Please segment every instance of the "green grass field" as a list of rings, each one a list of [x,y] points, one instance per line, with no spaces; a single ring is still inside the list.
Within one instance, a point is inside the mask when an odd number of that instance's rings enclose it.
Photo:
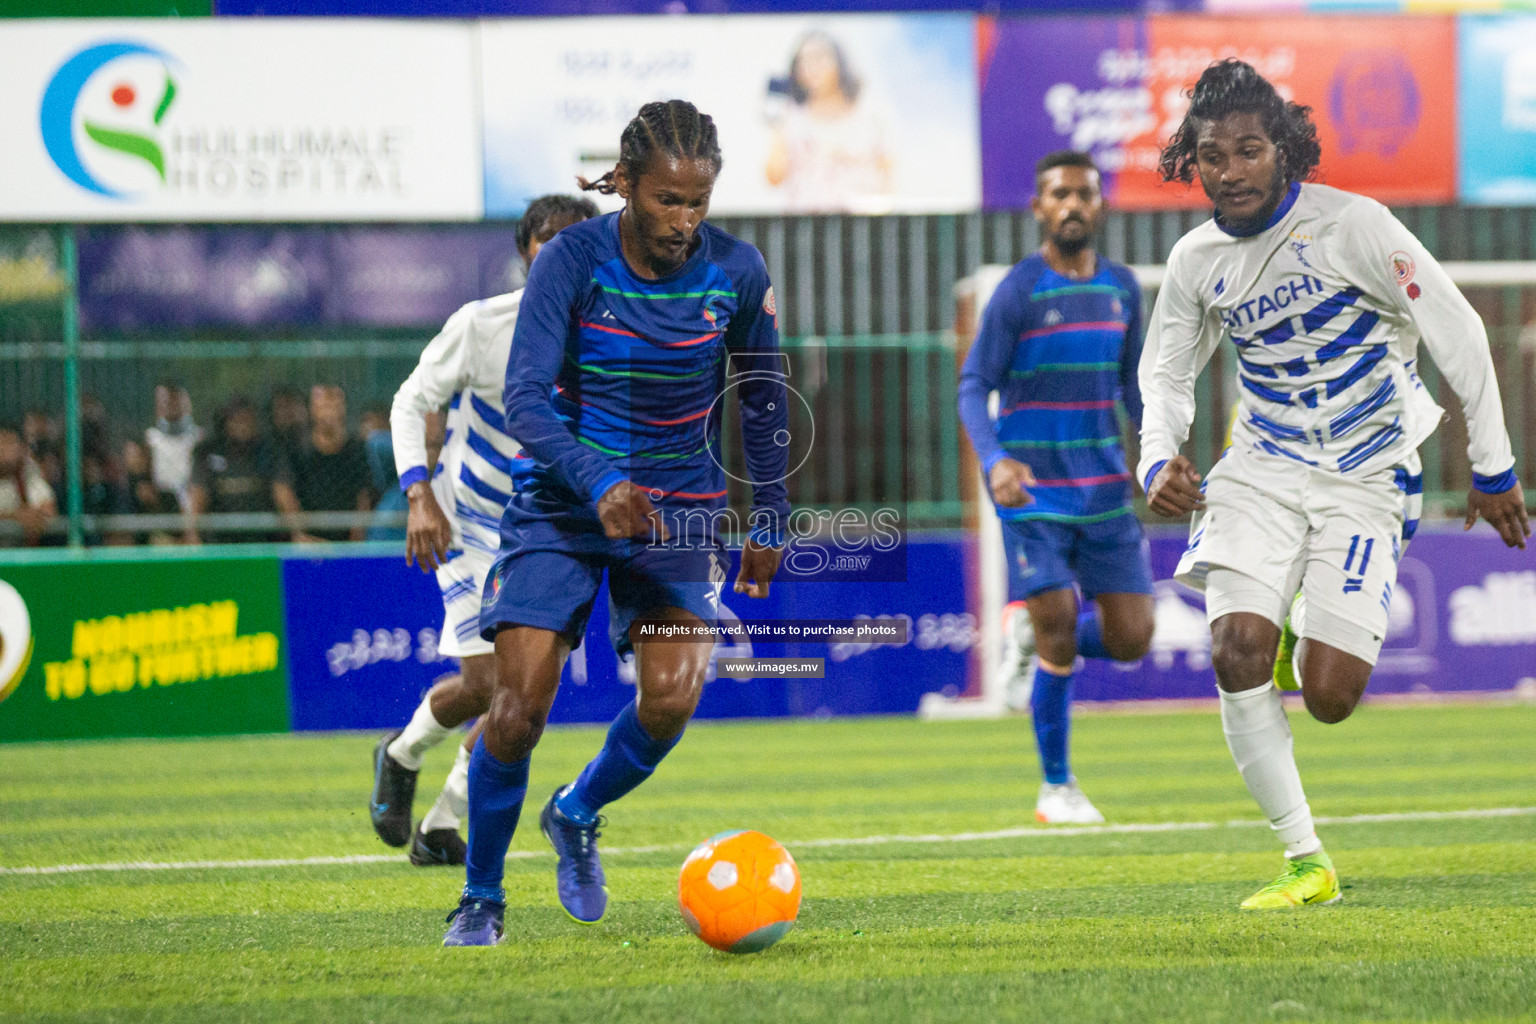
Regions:
[[[461,869],[415,869],[404,862],[193,867],[27,874],[14,868],[82,863],[264,860],[392,853],[374,838],[365,814],[373,736],[345,735],[0,746],[0,1021],[711,1021],[1439,1021],[1536,1020],[1536,708],[1528,705],[1366,706],[1347,724],[1327,728],[1293,712],[1300,762],[1315,814],[1385,819],[1320,824],[1345,886],[1342,905],[1263,915],[1240,914],[1236,903],[1279,871],[1280,853],[1233,770],[1214,713],[1085,715],[1075,727],[1075,770],[1112,825],[1184,823],[1175,829],[986,837],[961,835],[1031,826],[1037,774],[1027,719],[939,724],[897,719],[698,724],[650,783],[609,810],[609,917],[593,929],[572,925],[555,902],[552,864],[534,820],[546,793],[571,777],[602,741],[598,729],[551,729],[535,758],[529,805],[508,866],[508,937],[497,949],[445,950],[438,945],[463,877]],[[773,950],[745,958],[712,951],[687,933],[674,904],[677,867],[693,844],[726,827],[760,828],[784,842],[800,862],[805,896],[798,927]],[[453,752],[439,747],[424,769],[418,813],[432,800]],[[1427,818],[1424,813],[1511,808],[1525,813]],[[921,838],[856,844],[838,841],[876,836]]]

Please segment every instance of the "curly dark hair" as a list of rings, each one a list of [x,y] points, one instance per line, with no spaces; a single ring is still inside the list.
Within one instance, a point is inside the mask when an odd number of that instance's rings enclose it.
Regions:
[[[709,162],[718,173],[723,161],[714,120],[689,101],[673,99],[644,104],[622,132],[618,165],[624,169],[629,180],[634,183],[646,170],[655,151],[662,150],[676,158]],[[577,180],[581,189],[611,196],[617,189],[613,170],[593,181],[579,176]]]
[[[1197,145],[1200,123],[1215,121],[1235,113],[1258,113],[1266,133],[1279,149],[1282,172],[1288,182],[1305,181],[1314,175],[1322,154],[1310,107],[1284,100],[1269,81],[1262,77],[1252,66],[1240,60],[1230,58],[1211,64],[1201,75],[1190,95],[1190,106],[1182,122],[1161,153],[1159,168],[1163,180],[1190,183],[1197,177]]]
[[[543,234],[552,223],[562,222],[575,223],[598,216],[600,211],[592,200],[584,196],[572,196],[557,194],[547,194],[532,200],[516,226],[516,242],[519,253],[526,257],[536,235]]]

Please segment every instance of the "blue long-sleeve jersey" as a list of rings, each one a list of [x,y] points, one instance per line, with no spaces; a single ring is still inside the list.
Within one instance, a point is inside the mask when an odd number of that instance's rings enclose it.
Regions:
[[[1098,521],[1129,512],[1131,489],[1115,408],[1118,399],[1137,425],[1143,408],[1136,378],[1143,337],[1140,288],[1129,268],[1100,256],[1092,279],[1076,281],[1053,271],[1037,253],[1016,264],[996,289],[987,306],[977,338],[966,359],[959,384],[959,413],[985,471],[1006,456],[1028,464],[1036,479],[1032,503],[1019,509],[997,508],[1003,518],[1082,522]],[[986,405],[990,392],[999,391],[1000,405],[995,424]]]
[[[699,228],[697,248],[680,270],[654,281],[635,276],[620,253],[620,213],[615,213],[567,227],[544,246],[531,268],[514,334],[504,393],[507,429],[534,461],[523,490],[533,504],[594,513],[596,499],[624,478],[647,490],[655,505],[672,510],[723,508],[728,492],[718,444],[722,396],[732,385],[738,390],[748,477],[754,482],[753,510],[771,509],[780,525],[787,520],[787,392],[780,358],[775,306],[763,256],[752,246],[706,223]]]

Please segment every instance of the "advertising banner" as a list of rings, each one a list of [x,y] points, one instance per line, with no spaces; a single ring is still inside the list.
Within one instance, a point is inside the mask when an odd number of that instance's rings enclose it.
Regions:
[[[0,218],[27,221],[478,219],[482,197],[472,30],[465,25],[350,21],[102,21],[11,22],[0,40]]]
[[[215,559],[0,565],[0,741],[125,736],[203,735],[284,731],[289,728],[286,655],[278,565],[275,559]]]
[[[1536,17],[1524,16],[1459,18],[1459,148],[1461,197],[1465,202],[1487,204],[1528,204],[1536,202]]]
[[[1455,195],[1455,24],[1450,16],[1291,15],[1270,17],[1151,15],[1145,19],[997,20],[980,28],[985,206],[997,209],[1026,206],[1034,188],[1030,169],[1040,156],[1059,148],[1088,149],[1106,170],[1105,193],[1112,205],[1126,209],[1197,207],[1207,202],[1197,186],[1162,183],[1157,168],[1161,148],[1177,128],[1188,106],[1187,92],[1210,62],[1236,56],[1252,64],[1288,97],[1311,107],[1323,153],[1318,181],[1398,204],[1450,202]]]
[[[934,541],[908,544],[908,583],[775,583],[767,599],[755,600],[724,589],[721,620],[729,626],[761,619],[797,620],[907,617],[909,640],[899,645],[755,643],[739,629],[716,645],[715,657],[809,657],[825,659],[824,679],[716,678],[713,660],[698,716],[708,718],[913,712],[924,692],[963,683],[967,653],[975,641],[975,620],[965,612],[960,545]],[[293,723],[296,729],[381,729],[403,726],[433,681],[456,668],[436,650],[444,613],[434,580],[395,557],[292,560],[284,565],[291,653]],[[599,594],[584,642],[567,661],[551,722],[607,722],[634,697],[634,661],[618,661],[610,640],[607,595]]]
[[[689,99],[715,120],[724,157],[711,208],[717,214],[944,212],[974,210],[981,199],[973,18],[966,15],[698,17],[687,20],[624,18],[583,21],[496,21],[480,25],[485,127],[485,206],[489,216],[516,216],[539,193],[571,191],[578,175],[594,180],[614,166],[623,129],[645,102],[675,98]]]
[[[79,231],[80,324],[86,334],[121,333],[160,329],[191,330],[222,327],[303,328],[342,327],[414,327],[434,332],[454,310],[470,300],[518,288],[524,278],[512,228],[487,225],[442,227],[175,227],[97,226]]]

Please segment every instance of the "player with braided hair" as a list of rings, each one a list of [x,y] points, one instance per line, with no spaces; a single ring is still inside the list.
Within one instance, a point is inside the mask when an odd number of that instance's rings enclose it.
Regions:
[[[1483,322],[1435,259],[1385,207],[1369,199],[1308,181],[1321,156],[1308,108],[1287,101],[1249,64],[1230,59],[1207,67],[1193,90],[1188,114],[1162,154],[1164,179],[1201,182],[1216,215],[1175,244],[1152,317],[1138,371],[1144,404],[1139,472],[1152,512],[1171,517],[1202,511],[1174,578],[1205,591],[1225,736],[1241,775],[1289,858],[1281,875],[1242,903],[1244,910],[1331,903],[1341,898],[1337,875],[1315,829],[1293,754],[1292,736],[1277,688],[1301,689],[1308,711],[1325,724],[1347,719],[1362,696],[1386,635],[1398,561],[1417,525],[1423,484],[1416,449],[1444,416],[1414,371],[1421,339],[1464,408],[1473,473],[1466,526],[1483,516],[1509,547],[1525,548],[1529,528]],[[1223,340],[1237,350],[1242,405],[1229,448],[1204,480],[1180,452],[1195,412],[1194,381]]]
[[[678,742],[702,695],[726,564],[712,525],[726,503],[726,480],[719,459],[720,403],[728,362],[736,369],[744,453],[755,496],[751,534],[742,551],[735,591],[764,598],[780,562],[787,502],[787,392],[780,367],[775,305],[763,258],[755,248],[704,222],[721,159],[715,124],[689,102],[647,103],[622,133],[618,165],[586,188],[623,197],[623,210],[568,227],[548,243],[531,269],[515,330],[505,386],[506,427],[533,462],[527,481],[513,497],[501,522],[499,552],[483,595],[479,627],[497,657],[496,690],[469,765],[469,832],[465,888],[444,945],[492,945],[503,935],[505,858],[525,798],[531,753],[544,729],[567,653],[580,642],[605,571],[610,593],[610,630],[616,646],[636,651],[637,697],[618,714],[597,757],[544,804],[539,825],[558,855],[557,888],[561,905],[577,923],[594,924],[604,915],[608,897],[596,843],[602,808],[641,784]],[[686,630],[687,639],[650,640],[659,625]],[[712,526],[699,538],[699,519]]]

